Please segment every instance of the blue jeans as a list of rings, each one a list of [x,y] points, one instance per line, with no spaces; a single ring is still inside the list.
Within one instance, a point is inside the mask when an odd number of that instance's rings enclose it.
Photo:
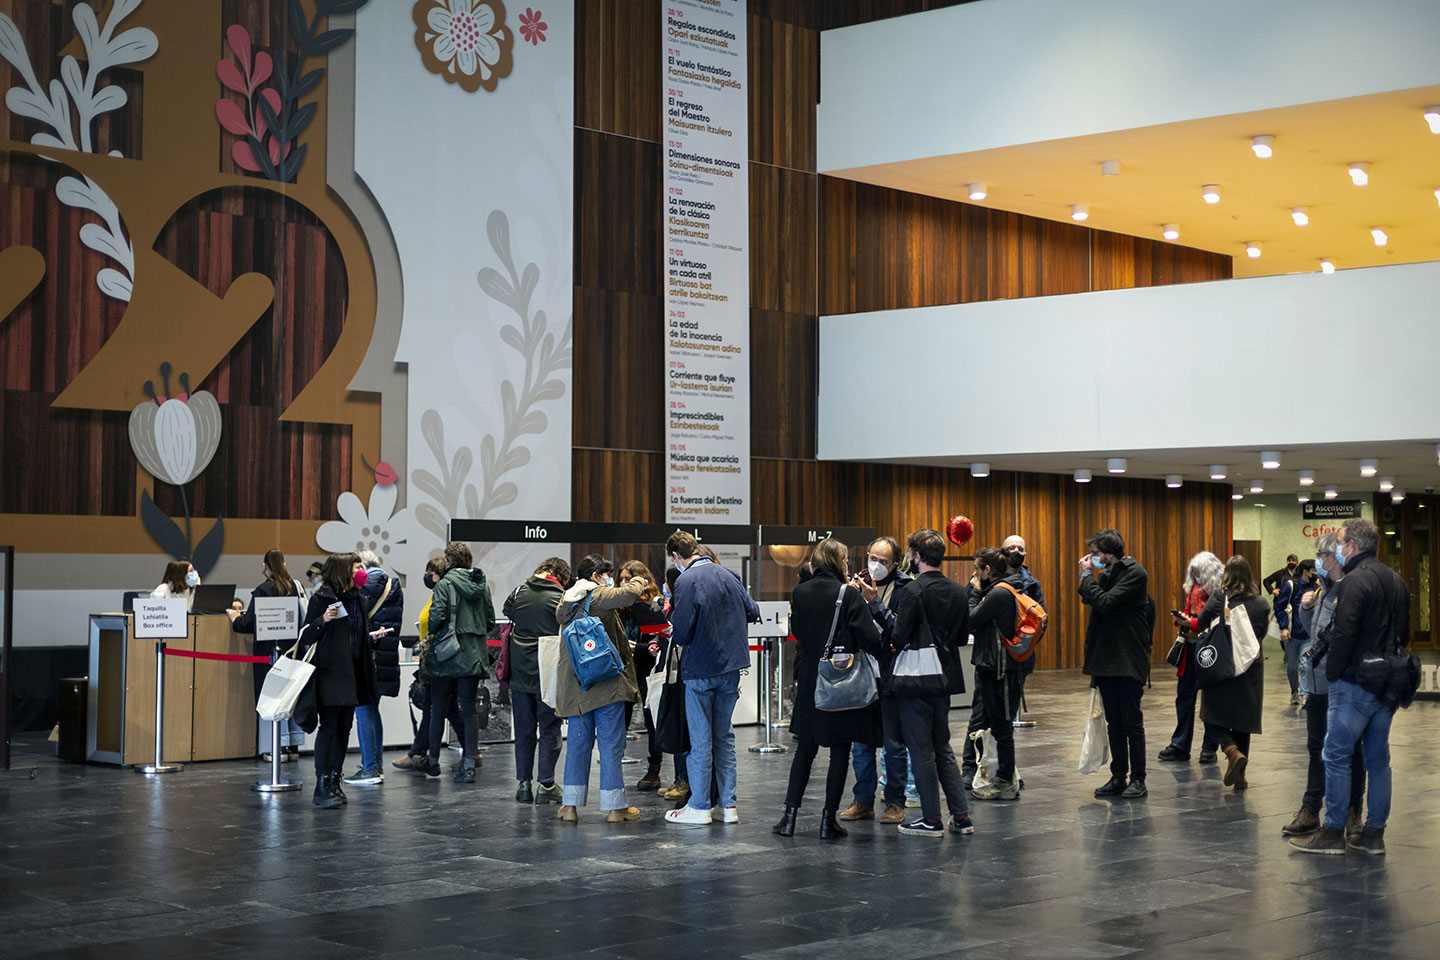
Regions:
[[[691,747],[686,762],[691,792],[689,806],[701,810],[709,810],[717,799],[722,807],[735,807],[737,783],[735,743],[732,721],[733,711],[739,697],[739,670],[712,677],[685,680],[686,711]],[[709,796],[712,766],[721,796],[715,799]]]
[[[892,696],[881,697],[881,709],[886,775],[884,803],[904,807],[906,783],[908,779],[908,759],[900,729],[898,701]],[[856,780],[852,793],[854,802],[866,806],[874,806],[878,782],[875,748],[858,742],[851,748]]]
[[[382,764],[383,736],[382,723],[378,703],[355,707],[355,720],[360,747],[362,769],[367,770],[381,769]]]
[[[1286,674],[1293,697],[1300,689],[1299,680],[1300,662],[1299,657],[1302,645],[1309,641],[1305,639],[1297,640],[1292,635],[1292,639],[1286,642],[1284,653]]]
[[[1327,728],[1322,755],[1325,766],[1325,784],[1326,796],[1324,827],[1343,830],[1351,803],[1351,763],[1357,742],[1363,738],[1363,755],[1368,784],[1366,828],[1384,829],[1391,806],[1391,775],[1388,736],[1395,711],[1357,684],[1341,679],[1330,683]]]
[[[625,745],[624,702],[616,702],[569,719],[562,792],[562,803],[568,806],[585,806],[587,801],[592,752],[598,741],[600,773],[600,810],[622,810],[628,808],[621,767]]]

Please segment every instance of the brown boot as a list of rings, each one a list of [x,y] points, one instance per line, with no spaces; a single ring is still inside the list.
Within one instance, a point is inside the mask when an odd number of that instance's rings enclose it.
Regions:
[[[1319,829],[1320,823],[1317,813],[1306,810],[1302,807],[1291,822],[1282,828],[1282,835],[1289,836],[1301,836],[1310,834]]]
[[[652,762],[649,766],[645,775],[636,783],[636,789],[643,791],[647,791],[658,790],[661,785],[660,764]]]
[[[1225,747],[1225,754],[1227,758],[1227,765],[1223,780],[1224,786],[1234,786],[1238,783],[1244,783],[1244,773],[1248,762],[1247,757],[1233,744]]]
[[[843,821],[854,821],[865,820],[874,818],[874,809],[873,805],[866,805],[855,802],[848,807],[839,815],[839,819]]]
[[[1363,820],[1359,811],[1353,810],[1349,812],[1347,823],[1344,829],[1344,834],[1348,845],[1353,846],[1359,840],[1364,828]]]
[[[879,819],[880,823],[889,825],[900,824],[904,822],[905,816],[905,807],[894,804],[887,804],[883,813]]]

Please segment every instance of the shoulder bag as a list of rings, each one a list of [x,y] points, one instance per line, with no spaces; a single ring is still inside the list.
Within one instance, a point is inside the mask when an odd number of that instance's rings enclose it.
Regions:
[[[878,664],[872,656],[861,651],[848,651],[843,645],[837,653],[834,647],[834,640],[846,588],[842,582],[838,592],[826,645],[819,662],[813,703],[817,710],[832,712],[862,709],[876,702],[879,695],[877,680]]]

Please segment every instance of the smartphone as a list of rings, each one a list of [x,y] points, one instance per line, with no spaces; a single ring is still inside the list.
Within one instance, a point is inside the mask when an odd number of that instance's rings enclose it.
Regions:
[[[1184,619],[1185,615],[1181,610],[1172,609],[1170,612],[1173,617]]]

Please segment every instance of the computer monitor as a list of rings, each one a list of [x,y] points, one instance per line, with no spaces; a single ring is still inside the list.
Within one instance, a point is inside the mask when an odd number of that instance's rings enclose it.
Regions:
[[[220,614],[230,607],[235,598],[236,586],[232,584],[202,584],[196,588],[190,612],[197,614]]]

